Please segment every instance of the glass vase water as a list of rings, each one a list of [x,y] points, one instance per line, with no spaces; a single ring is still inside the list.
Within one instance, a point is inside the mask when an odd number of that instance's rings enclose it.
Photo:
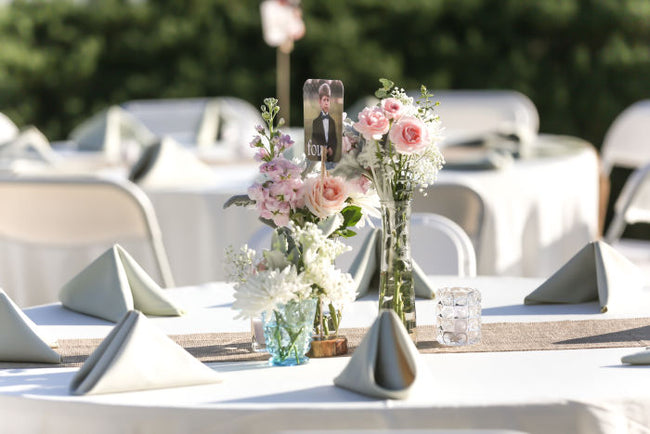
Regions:
[[[269,364],[276,366],[288,366],[304,364],[309,360],[306,355],[310,348],[317,301],[316,297],[299,301],[290,301],[285,304],[277,306],[272,312],[262,314],[266,349],[270,354]]]
[[[380,264],[379,309],[393,309],[398,316],[414,341],[416,324],[415,295],[413,278],[410,239],[410,221],[412,200],[408,194],[405,200],[381,200],[382,218],[382,238]]]

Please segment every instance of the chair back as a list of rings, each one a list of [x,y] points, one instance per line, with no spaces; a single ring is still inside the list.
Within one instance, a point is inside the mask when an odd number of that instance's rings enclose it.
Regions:
[[[69,136],[77,150],[97,152],[103,154],[105,160],[110,163],[133,163],[139,156],[143,148],[155,141],[155,136],[149,129],[133,116],[118,106],[112,106],[97,113],[73,129]]]
[[[0,179],[0,201],[3,205],[3,211],[0,215],[0,249],[4,254],[0,255],[0,284],[21,306],[55,301],[60,287],[114,243],[118,243],[125,247],[152,277],[167,288],[174,285],[169,263],[162,241],[162,235],[151,202],[139,188],[130,182],[87,177],[9,177]]]
[[[438,214],[448,218],[460,226],[469,237],[476,252],[480,252],[482,232],[484,224],[485,206],[482,197],[473,189],[467,185],[450,183],[437,183],[426,190],[426,195],[417,194],[413,202],[413,211]]]
[[[492,133],[517,134],[522,141],[531,139],[537,135],[539,128],[539,115],[534,103],[526,96],[519,92],[511,90],[441,90],[433,92],[434,99],[441,103],[436,109],[445,128],[445,134],[448,142],[461,141]]]
[[[256,126],[264,123],[256,107],[244,100],[234,97],[212,97],[210,98],[188,98],[166,99],[136,100],[123,103],[121,107],[145,126],[159,138],[166,136],[170,137],[183,145],[198,148],[200,157],[208,161],[215,160],[219,161],[245,158],[252,159],[254,151],[248,146]]]
[[[122,108],[140,122],[158,137],[169,136],[181,144],[190,145],[196,145],[199,132],[207,108],[212,98],[178,98],[176,99],[157,99],[128,101],[121,104]],[[218,115],[212,119],[218,122]]]
[[[616,201],[614,208],[614,216],[606,232],[604,239],[607,243],[612,244],[619,240],[628,224],[643,223],[650,223],[650,162],[644,166],[637,169],[630,175]]]
[[[431,213],[413,213],[411,220],[411,241],[412,255],[414,259],[427,275],[457,275],[463,277],[468,277],[476,276],[477,263],[475,250],[468,236],[460,226],[444,216]]]
[[[613,167],[617,166],[634,169],[650,162],[650,99],[635,102],[618,115],[606,132],[601,149],[602,169],[603,175],[609,176]]]

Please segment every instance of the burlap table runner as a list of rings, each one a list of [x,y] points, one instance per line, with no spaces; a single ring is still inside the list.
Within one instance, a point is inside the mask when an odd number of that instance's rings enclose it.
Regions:
[[[633,319],[619,319],[518,323],[490,323],[482,325],[482,339],[480,344],[470,346],[452,347],[443,347],[436,342],[434,326],[418,326],[418,348],[421,353],[528,351],[650,346],[650,318],[635,318]],[[254,353],[250,351],[251,333],[208,333],[172,336],[175,341],[200,360],[204,362],[244,361],[267,360],[269,356],[265,353]],[[0,363],[0,368],[15,367],[60,366],[80,366],[88,356],[100,343],[102,339],[76,339],[72,340],[59,340],[58,352],[62,355],[63,361],[62,365],[40,365],[32,364]],[[347,337],[350,354],[354,351],[367,331],[365,328],[341,329],[340,334]]]

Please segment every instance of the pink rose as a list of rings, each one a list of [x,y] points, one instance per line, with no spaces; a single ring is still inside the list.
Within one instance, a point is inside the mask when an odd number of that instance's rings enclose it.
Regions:
[[[359,121],[354,124],[354,128],[362,134],[367,140],[376,139],[376,140],[380,139],[383,134],[387,133],[390,127],[390,121],[385,115],[382,109],[378,107],[367,107],[358,115]]]
[[[305,183],[305,203],[308,209],[314,214],[320,218],[325,218],[342,210],[346,205],[346,201],[348,197],[347,187],[344,179],[340,177],[325,176],[324,178],[319,176],[308,179]]]
[[[383,109],[385,116],[389,119],[397,119],[401,116],[402,112],[403,106],[402,102],[395,98],[386,98],[381,101],[381,108]]]
[[[417,118],[411,117],[403,117],[392,125],[389,134],[389,138],[394,145],[397,152],[401,154],[410,154],[419,152],[428,146],[431,142],[428,131],[424,122]]]

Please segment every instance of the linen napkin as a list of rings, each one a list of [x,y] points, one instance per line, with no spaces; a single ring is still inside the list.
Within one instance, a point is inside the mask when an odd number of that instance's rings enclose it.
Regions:
[[[650,364],[650,347],[645,348],[647,349],[637,352],[622,357],[620,362],[635,365],[645,365]]]
[[[136,311],[129,311],[89,357],[70,382],[70,392],[75,395],[90,394],[100,394],[196,385],[221,382],[221,376],[195,358],[149,322],[144,315]]]
[[[427,369],[421,365],[418,351],[398,317],[392,310],[382,310],[343,370],[334,380],[334,384],[339,387],[372,397],[395,399],[405,399],[411,394],[417,383],[425,384],[429,378]]]
[[[51,147],[49,141],[39,129],[33,126],[31,126],[20,132],[17,136],[5,143],[0,143],[0,159],[13,160],[30,160],[50,165],[54,164],[60,160],[60,158]]]
[[[378,286],[380,269],[381,239],[381,229],[374,229],[367,234],[358,250],[357,254],[349,268],[349,272],[354,280],[357,291],[357,298],[364,296],[369,290],[370,286]],[[415,293],[417,297],[428,299],[433,299],[435,291],[430,285],[423,270],[412,259],[412,271]]]
[[[546,281],[529,295],[525,297],[524,304],[559,303],[579,303],[593,301],[599,301],[601,312],[625,310],[625,306],[636,303],[634,294],[642,289],[644,285],[644,278],[641,270],[613,248],[603,241],[595,241],[589,243],[584,247]]]
[[[134,164],[129,175],[130,180],[143,187],[205,186],[214,184],[216,179],[215,172],[207,165],[202,162],[191,152],[183,147],[170,137],[166,137],[146,148],[139,160]]]
[[[63,286],[59,294],[59,299],[66,308],[111,321],[116,322],[128,311],[135,308],[148,315],[171,316],[181,315],[185,312],[169,300],[160,287],[120,245],[115,244]]]
[[[49,347],[58,347],[56,340],[47,337],[39,330],[37,325],[31,321],[4,291],[0,288],[0,361],[19,362],[60,363],[61,356]]]

